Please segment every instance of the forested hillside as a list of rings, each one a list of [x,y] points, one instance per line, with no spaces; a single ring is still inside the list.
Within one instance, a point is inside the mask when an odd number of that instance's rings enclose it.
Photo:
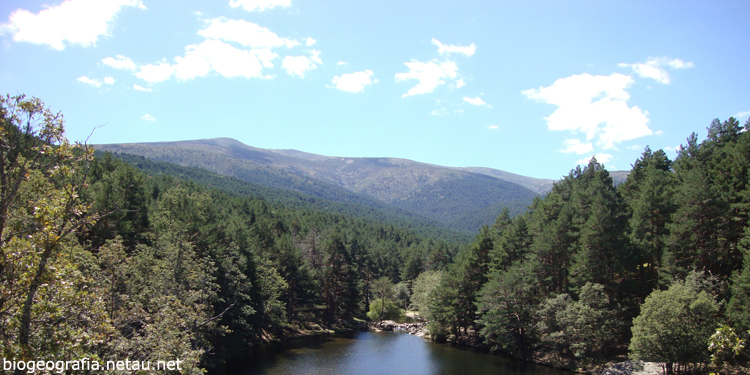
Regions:
[[[317,196],[302,193],[295,190],[278,188],[245,181],[235,177],[220,175],[201,168],[193,167],[185,167],[170,163],[151,160],[141,156],[125,154],[112,154],[101,152],[95,154],[105,158],[116,157],[139,169],[148,175],[155,175],[164,174],[177,177],[187,181],[192,181],[198,184],[225,192],[233,196],[260,198],[269,202],[279,203],[287,207],[293,207],[306,210],[322,210],[371,221],[395,224],[431,238],[442,239],[453,242],[470,242],[474,232],[452,230],[446,225],[435,220],[431,220],[409,211],[397,208],[389,204],[365,197],[357,197],[360,199],[351,202],[321,198]]]
[[[341,329],[351,327],[354,317],[364,317],[372,298],[371,287],[375,280],[407,281],[426,270],[440,270],[451,262],[460,245],[430,238],[395,225],[307,207],[294,207],[249,196],[237,196],[165,174],[147,175],[114,157],[94,157],[91,148],[68,143],[64,137],[62,115],[49,112],[39,100],[7,96],[0,101],[2,198],[0,228],[0,284],[0,350],[4,357],[25,361],[40,359],[74,361],[84,358],[105,362],[111,360],[151,361],[181,359],[184,373],[225,373],[227,366],[250,345],[303,330]]]
[[[365,158],[331,157],[290,150],[269,150],[251,147],[228,137],[188,141],[97,145],[98,150],[137,155],[182,166],[196,167],[264,186],[290,190],[328,200],[369,206],[378,209],[388,204],[444,224],[455,230],[476,232],[482,225],[491,223],[504,207],[509,207],[511,214],[523,212],[537,194],[537,190],[549,185],[551,181],[523,177],[485,168],[476,173],[464,168],[450,168],[394,158]],[[495,175],[510,176],[517,182],[534,187],[533,191],[516,183],[500,179]]]
[[[750,334],[750,201],[750,133],[732,117],[724,122],[712,121],[705,140],[699,143],[694,132],[672,162],[662,150],[645,149],[624,184],[615,186],[609,173],[595,160],[572,171],[543,198],[537,198],[526,213],[512,218],[505,211],[491,227],[484,227],[468,250],[459,253],[454,263],[437,278],[430,272],[430,297],[419,307],[428,311],[434,338],[462,342],[483,341],[494,349],[525,359],[539,360],[571,368],[589,368],[626,354],[636,359],[663,363],[667,373],[716,371],[722,369],[728,373],[747,371],[748,353],[742,349]],[[423,285],[421,275],[415,284]]]

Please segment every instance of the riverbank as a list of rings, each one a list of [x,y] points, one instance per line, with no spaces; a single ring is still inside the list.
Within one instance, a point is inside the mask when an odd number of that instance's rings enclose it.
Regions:
[[[374,331],[378,332],[385,331],[404,331],[410,334],[415,335],[419,337],[424,337],[426,329],[426,323],[422,322],[410,323],[398,323],[394,321],[390,320],[385,320],[378,322],[371,322],[367,324],[368,329]]]
[[[257,346],[245,354],[240,361],[236,361],[226,374],[269,375],[300,374],[322,374],[343,375],[354,374],[369,375],[392,374],[427,375],[498,374],[535,375],[565,375],[571,373],[513,359],[501,360],[485,353],[456,346],[438,344],[395,329],[393,332],[382,332],[366,331],[335,335],[291,340],[283,342]]]
[[[524,360],[528,362],[583,374],[602,375],[658,375],[662,374],[662,368],[659,363],[625,360],[621,362],[611,362],[588,368],[580,368],[573,362],[565,362],[560,358],[549,355],[545,355],[537,353]],[[390,331],[403,331],[413,335],[433,341],[425,322],[411,323],[399,323],[389,320],[378,322],[373,322],[367,323],[368,329],[375,332]],[[444,343],[487,350],[489,351],[490,347],[482,342],[474,335],[468,335],[457,337],[454,335],[449,335]]]
[[[390,320],[378,322],[367,322],[360,320],[352,320],[328,326],[307,322],[301,325],[285,327],[281,334],[275,335],[263,331],[262,341],[257,344],[272,343],[278,343],[291,340],[323,336],[330,336],[368,330],[378,332],[402,331],[427,340],[433,341],[425,322],[405,323],[400,323]],[[536,355],[524,360],[527,362],[582,374],[603,375],[662,375],[662,368],[660,364],[651,362],[624,360],[620,362],[612,362],[590,368],[577,368],[574,363],[562,363],[558,357]],[[450,335],[444,343],[460,346],[489,350],[488,346],[470,335],[460,336]]]
[[[662,367],[660,364],[652,362],[634,361],[625,361],[611,366],[603,371],[600,375],[658,375],[662,373]]]
[[[283,342],[290,340],[322,336],[329,336],[366,330],[368,329],[368,323],[361,320],[353,320],[351,321],[345,321],[330,325],[323,325],[311,322],[305,322],[284,327],[280,333],[273,333],[265,331],[261,332],[261,341],[254,344],[253,346],[262,344]]]

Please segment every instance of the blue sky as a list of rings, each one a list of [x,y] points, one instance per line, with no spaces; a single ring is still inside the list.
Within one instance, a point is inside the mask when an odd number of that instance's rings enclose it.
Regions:
[[[38,96],[54,110],[64,112],[68,138],[81,141],[96,128],[89,143],[146,142],[231,137],[255,147],[298,150],[332,156],[398,157],[447,166],[484,166],[539,178],[559,178],[594,155],[610,170],[628,169],[645,147],[664,148],[673,159],[675,149],[695,130],[702,140],[712,119],[736,116],[744,123],[750,114],[750,3],[746,1],[386,1],[226,0],[214,1],[87,0],[5,1],[0,2],[0,92]]]

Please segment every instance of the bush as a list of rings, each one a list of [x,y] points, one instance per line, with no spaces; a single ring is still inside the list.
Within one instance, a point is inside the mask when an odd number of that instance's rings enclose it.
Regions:
[[[382,299],[377,299],[370,303],[370,307],[367,315],[370,319],[374,321],[391,320],[398,320],[404,315],[404,311],[396,306],[392,301],[386,300],[384,305]]]
[[[647,297],[641,308],[641,314],[633,320],[633,337],[630,345],[631,357],[645,361],[664,362],[668,375],[692,367],[697,363],[707,363],[709,358],[707,344],[716,326],[713,316],[719,311],[720,304],[707,291],[699,291],[682,282],[677,282],[665,291],[657,290]]]

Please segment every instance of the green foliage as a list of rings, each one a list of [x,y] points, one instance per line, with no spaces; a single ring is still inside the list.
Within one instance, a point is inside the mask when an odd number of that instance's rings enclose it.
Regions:
[[[679,332],[704,336],[700,339],[664,339],[700,343],[694,362],[706,361],[704,322],[717,322],[723,314],[744,331],[750,324],[750,272],[748,266],[750,195],[750,135],[732,118],[724,122],[712,121],[707,139],[699,143],[695,135],[690,137],[673,163],[662,150],[652,151],[647,147],[635,164],[625,183],[616,188],[610,175],[595,159],[583,168],[577,168],[556,184],[545,197],[537,197],[526,213],[512,218],[509,211],[501,212],[491,229],[481,231],[473,243],[458,255],[430,296],[430,328],[440,336],[474,334],[497,349],[522,357],[531,352],[551,354],[562,365],[588,366],[606,361],[616,348],[628,344],[630,323],[641,308],[658,309],[644,305],[644,299],[654,290],[653,297],[669,291],[654,291],[680,279],[679,285],[701,296],[694,308],[702,308],[709,315]],[[640,318],[637,338],[630,345],[636,349],[664,327],[651,325],[643,329],[646,318]],[[525,301],[511,303],[512,297],[529,294]],[[725,311],[716,300],[730,300]],[[699,276],[691,270],[705,271],[707,276]],[[687,319],[682,317],[666,320],[672,322]],[[526,284],[521,283],[520,269]]]
[[[407,309],[410,303],[410,292],[407,283],[403,282],[394,285],[391,290],[393,299],[396,304],[405,310]]]
[[[320,280],[321,293],[326,307],[325,312],[325,320],[330,324],[340,319],[349,319],[357,314],[358,310],[358,305],[357,300],[359,292],[356,288],[357,284],[355,270],[355,265],[352,260],[351,255],[339,238],[334,235],[328,245],[324,247],[325,255],[324,253],[323,264],[318,273]],[[391,292],[389,287],[386,293]]]
[[[713,296],[706,292],[697,290],[678,280],[665,291],[657,290],[648,296],[642,306],[640,315],[633,320],[632,337],[629,349],[633,358],[646,361],[665,362],[668,373],[672,373],[678,365],[682,367],[708,362],[709,356],[706,346],[716,326],[714,315],[718,312],[721,304],[715,300]]]
[[[372,321],[393,320],[395,321],[400,319],[404,315],[404,311],[397,306],[390,300],[376,299],[370,303],[369,308],[367,315]]]
[[[616,342],[621,335],[618,328],[617,317],[618,312],[610,307],[610,300],[605,291],[603,286],[599,284],[587,283],[581,289],[578,301],[574,301],[565,294],[549,299],[542,305],[538,313],[539,321],[537,325],[541,341],[554,350],[556,356],[563,356],[567,355],[584,364],[588,362],[601,363],[607,357],[607,352]]]
[[[411,304],[410,309],[419,311],[419,314],[427,320],[431,320],[430,303],[430,299],[435,289],[439,286],[442,275],[442,271],[433,271],[429,270],[420,274],[412,283]]]
[[[531,315],[535,302],[532,276],[528,270],[515,266],[503,271],[497,271],[491,275],[489,280],[482,288],[477,298],[478,313],[480,317],[477,321],[481,327],[480,334],[486,342],[491,344],[494,350],[502,350],[512,355],[526,359],[529,355],[532,332],[531,321]]]
[[[136,244],[148,242],[147,235],[150,226],[149,219],[148,201],[146,197],[146,183],[143,176],[132,168],[123,168],[123,163],[107,154],[102,157],[93,159],[90,169],[91,178],[96,182],[85,192],[89,200],[93,201],[92,210],[104,214],[88,231],[88,235],[81,233],[85,238],[95,241],[90,244],[93,248],[103,245],[103,241],[110,240],[119,235],[128,247],[133,248]]]
[[[93,265],[92,257],[84,251],[74,238],[76,232],[95,221],[87,203],[81,199],[79,192],[86,186],[85,173],[78,173],[77,168],[85,168],[92,155],[87,147],[69,144],[63,134],[64,123],[62,115],[53,113],[38,99],[21,96],[0,97],[0,255],[2,261],[0,265],[0,351],[4,357],[27,360],[52,356],[69,359],[95,355],[96,348],[104,342],[112,329],[106,322],[103,300],[97,298],[98,288],[93,274],[81,269]]]
[[[727,312],[730,319],[736,327],[743,329],[750,329],[750,293],[750,228],[746,228],[744,236],[740,245],[744,253],[744,259],[742,269],[734,273],[731,279],[731,298],[727,307]]]
[[[746,345],[744,340],[741,339],[729,325],[721,325],[711,337],[708,342],[708,350],[711,354],[711,362],[716,365],[720,365],[726,362],[736,363],[736,357],[741,356]]]
[[[530,239],[526,219],[523,215],[519,215],[510,220],[509,213],[506,209],[498,218],[492,227],[493,239],[493,248],[490,254],[491,268],[495,270],[503,270],[508,268],[512,264],[525,258],[530,246]]]
[[[675,177],[671,170],[671,162],[662,150],[653,152],[647,147],[642,155],[636,162],[622,189],[626,201],[632,212],[629,222],[630,229],[629,240],[639,256],[638,262],[643,274],[641,278],[643,291],[647,293],[658,283],[658,272],[662,264],[662,259],[669,237],[668,225],[675,210],[673,199],[675,184]]]

